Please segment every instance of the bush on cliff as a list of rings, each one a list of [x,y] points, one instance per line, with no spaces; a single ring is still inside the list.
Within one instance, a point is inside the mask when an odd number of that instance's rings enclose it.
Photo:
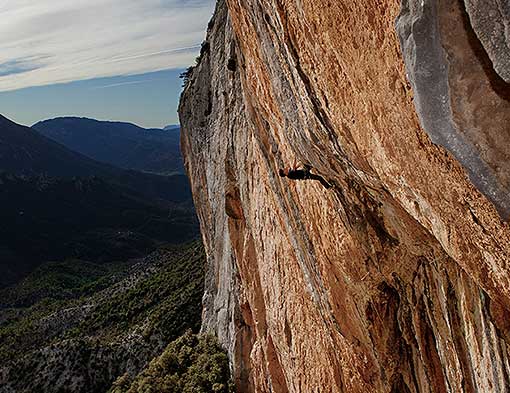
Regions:
[[[126,375],[118,379],[111,388],[110,393],[227,393],[233,391],[229,379],[229,366],[227,356],[217,341],[215,337],[208,335],[195,335],[188,331],[182,336],[168,345],[162,355],[152,361],[145,370],[141,373],[131,382]]]

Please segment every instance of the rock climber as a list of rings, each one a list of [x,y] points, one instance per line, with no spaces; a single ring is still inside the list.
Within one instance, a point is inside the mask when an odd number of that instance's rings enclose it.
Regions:
[[[324,178],[318,175],[310,173],[312,168],[310,165],[304,165],[302,169],[298,169],[298,166],[295,162],[292,167],[288,167],[279,170],[279,175],[282,177],[286,177],[292,180],[318,180],[324,187],[328,189],[333,186],[327,182]]]

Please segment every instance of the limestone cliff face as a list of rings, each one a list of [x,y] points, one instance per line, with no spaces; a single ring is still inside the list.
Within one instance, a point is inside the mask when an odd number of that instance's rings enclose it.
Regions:
[[[198,66],[192,71],[181,101],[182,144],[209,262],[203,329],[217,332],[230,354],[239,392],[510,392],[510,269],[510,230],[505,221],[510,214],[510,101],[505,74],[508,12],[497,13],[501,25],[490,31],[481,11],[484,2],[455,0],[351,1],[220,0]],[[294,181],[279,177],[278,170],[296,162],[310,166],[334,187],[327,189],[317,181]],[[493,1],[493,10],[505,2]]]

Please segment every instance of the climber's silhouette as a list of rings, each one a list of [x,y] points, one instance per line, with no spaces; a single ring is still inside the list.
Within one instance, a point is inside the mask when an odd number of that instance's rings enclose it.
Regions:
[[[292,167],[288,167],[279,170],[279,175],[282,177],[286,177],[292,180],[318,180],[324,187],[328,189],[332,187],[324,178],[318,175],[311,173],[312,167],[308,165],[304,165],[302,169],[298,169],[297,163]]]

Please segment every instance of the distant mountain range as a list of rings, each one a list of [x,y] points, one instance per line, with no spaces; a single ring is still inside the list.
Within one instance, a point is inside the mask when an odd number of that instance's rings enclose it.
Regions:
[[[181,133],[180,132],[180,125],[169,125],[165,127],[162,129],[165,131],[173,131]]]
[[[0,228],[0,287],[13,283],[46,261],[76,258],[97,262],[117,261],[145,255],[161,243],[178,243],[195,238],[198,234],[198,226],[193,207],[187,178],[183,175],[163,176],[122,169],[95,161],[81,154],[74,152],[27,127],[21,126],[0,115]]]
[[[159,174],[184,173],[179,145],[180,131],[179,125],[171,125],[161,129],[145,129],[130,123],[102,121],[84,118],[72,117],[64,117],[44,121],[34,124],[32,128],[47,137],[71,149],[97,161],[123,168]]]
[[[30,128],[15,123],[0,115],[0,171],[23,176],[36,176],[43,174],[53,177],[60,177],[64,178],[98,176],[124,188],[150,198],[158,198],[174,202],[191,201],[191,195],[187,178],[183,175],[173,176],[162,176],[121,169],[114,166],[96,161],[72,150],[44,136]],[[119,145],[123,143],[121,138]]]

